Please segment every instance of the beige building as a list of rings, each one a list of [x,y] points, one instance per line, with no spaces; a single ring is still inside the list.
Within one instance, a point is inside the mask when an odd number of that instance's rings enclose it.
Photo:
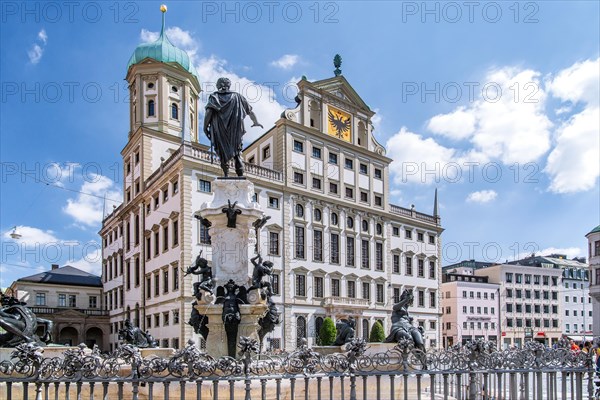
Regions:
[[[512,346],[521,347],[526,341],[535,340],[550,346],[557,342],[562,336],[561,318],[562,312],[560,305],[559,295],[561,288],[560,283],[563,270],[559,267],[550,267],[542,266],[538,267],[518,265],[502,264],[474,270],[475,276],[483,276],[488,277],[488,282],[500,285],[500,337],[502,348],[507,348]]]
[[[415,291],[414,320],[424,327],[427,346],[439,346],[439,298],[441,243],[442,228],[435,198],[432,215],[390,204],[389,165],[391,161],[373,134],[373,113],[342,75],[315,82],[299,81],[298,107],[285,111],[275,124],[244,150],[246,176],[255,184],[255,199],[270,218],[260,237],[261,254],[277,267],[273,276],[274,299],[283,314],[283,322],[267,339],[267,347],[293,349],[304,336],[314,345],[320,325],[325,317],[356,317],[358,336],[366,337],[375,321],[380,320],[389,330],[391,309],[403,289],[411,288]],[[187,323],[191,312],[193,277],[184,277],[181,269],[190,265],[201,250],[208,260],[212,258],[209,233],[195,217],[203,203],[212,199],[212,183],[222,173],[216,161],[213,165],[208,147],[199,143],[198,99],[201,79],[192,66],[186,53],[171,44],[162,32],[156,43],[140,45],[131,57],[126,78],[130,86],[130,126],[126,145],[121,152],[124,168],[123,203],[104,219],[100,233],[103,243],[103,286],[111,323],[110,346],[114,347],[119,341],[116,333],[127,317],[151,333],[164,346],[180,347],[189,338],[199,339]]]
[[[600,336],[600,254],[600,224],[586,235],[588,242],[589,266],[589,273],[590,277],[589,284],[589,294],[592,299],[593,319],[592,334],[596,337]]]
[[[100,277],[70,266],[60,267],[53,263],[51,270],[37,274],[21,278],[13,282],[8,291],[22,301],[39,317],[50,320],[54,323],[52,334],[53,342],[58,344],[73,345],[84,343],[90,348],[97,344],[104,351],[108,350],[109,324],[108,314],[102,304],[102,285]],[[44,334],[43,328],[39,328],[43,331],[37,331],[40,337]]]

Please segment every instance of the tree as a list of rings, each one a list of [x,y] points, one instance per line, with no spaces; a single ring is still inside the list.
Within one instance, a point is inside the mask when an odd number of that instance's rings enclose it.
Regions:
[[[334,323],[331,318],[327,317],[324,320],[319,333],[320,343],[323,346],[329,346],[333,344],[337,335],[337,331]]]
[[[384,329],[380,321],[376,321],[373,325],[369,336],[369,342],[382,342],[385,340],[385,336]]]

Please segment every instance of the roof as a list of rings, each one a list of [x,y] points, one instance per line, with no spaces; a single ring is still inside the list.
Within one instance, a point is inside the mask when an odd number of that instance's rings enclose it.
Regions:
[[[18,279],[17,282],[29,282],[51,284],[75,286],[103,287],[100,277],[67,265],[63,267]]]
[[[586,236],[593,233],[597,233],[600,232],[600,225],[597,226],[587,234],[586,235]]]
[[[187,53],[173,45],[168,38],[165,32],[165,28],[164,11],[163,13],[162,27],[159,37],[155,42],[145,43],[138,45],[131,56],[126,69],[129,70],[131,66],[139,63],[148,58],[165,63],[176,63],[198,79],[198,75]]]
[[[536,256],[518,260],[509,262],[509,264],[518,264],[530,266],[538,266],[542,263],[554,264],[563,267],[571,267],[586,268],[589,266],[585,263],[577,260],[570,260],[566,258],[561,258],[549,256]]]

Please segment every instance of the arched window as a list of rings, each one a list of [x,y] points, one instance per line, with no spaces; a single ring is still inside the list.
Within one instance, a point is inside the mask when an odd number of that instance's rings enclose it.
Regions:
[[[319,317],[321,316],[315,318],[315,333],[314,335],[316,344],[319,345],[321,345],[320,340],[320,331],[324,321],[323,317]]]
[[[155,104],[154,100],[149,100],[148,103],[148,116],[155,116]]]
[[[299,347],[302,345],[302,340],[306,338],[307,334],[306,324],[306,320],[304,316],[298,316],[296,322],[297,338],[296,342],[296,346]]]
[[[331,224],[334,225],[338,225],[338,215],[336,213],[332,213],[331,216]]]
[[[305,217],[304,216],[304,208],[301,204],[297,204],[296,207],[296,217],[301,218]]]
[[[178,119],[178,107],[176,103],[172,103],[171,108],[171,117],[174,119]]]
[[[379,222],[376,226],[376,233],[379,235],[383,234],[382,233],[382,226]]]
[[[362,230],[366,232],[368,232],[369,228],[369,224],[367,220],[362,220]]]
[[[322,213],[320,209],[315,209],[314,212],[314,220],[317,221],[321,221],[322,217]]]
[[[352,229],[354,225],[354,219],[351,217],[347,217],[347,227],[350,229]]]
[[[363,339],[367,340],[368,342],[369,332],[369,324],[368,320],[364,319],[363,318],[362,325],[362,333]]]

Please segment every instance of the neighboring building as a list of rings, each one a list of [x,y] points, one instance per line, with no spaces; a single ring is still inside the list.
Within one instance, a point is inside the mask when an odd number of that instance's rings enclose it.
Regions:
[[[75,346],[83,342],[91,348],[95,343],[102,350],[108,350],[109,321],[107,312],[104,308],[102,302],[102,283],[100,277],[70,266],[60,267],[53,263],[51,270],[15,280],[10,287],[9,292],[22,301],[38,316],[53,321],[54,325],[52,335],[54,343],[71,345]],[[38,335],[42,336],[44,332],[39,330]]]
[[[593,320],[592,301],[589,295],[589,270],[584,258],[576,258],[572,260],[568,260],[566,255],[558,254],[553,254],[546,256],[533,256],[520,260],[509,263],[540,267],[553,268],[559,268],[562,270],[561,287],[559,295],[561,314],[561,326],[564,334],[578,341],[584,340],[585,335],[591,335]]]
[[[480,269],[474,271],[475,276],[487,276],[490,283],[500,284],[500,327],[502,347],[507,348],[513,346],[522,347],[525,341],[535,340],[550,346],[557,342],[562,337],[562,331],[560,319],[562,314],[559,297],[562,270],[557,267],[543,265],[539,267],[507,264],[502,264]]]
[[[388,331],[393,303],[405,288],[414,288],[415,303],[411,311],[415,321],[424,327],[427,347],[439,345],[439,295],[442,228],[435,198],[433,216],[390,204],[389,165],[391,161],[373,135],[372,118],[374,114],[342,75],[315,82],[299,81],[298,107],[284,112],[275,125],[244,150],[246,176],[255,184],[255,198],[270,219],[260,238],[261,253],[277,267],[273,276],[274,301],[281,306],[283,321],[268,338],[270,348],[293,349],[304,336],[313,344],[323,318],[354,316],[357,321],[357,336],[366,337],[373,323],[380,319]],[[180,347],[190,338],[198,339],[187,324],[191,311],[193,277],[184,278],[181,270],[191,264],[200,250],[209,261],[212,257],[209,234],[196,218],[202,204],[212,198],[212,181],[222,174],[218,162],[212,163],[208,147],[198,143],[201,130],[198,119],[200,79],[185,52],[174,47],[165,36],[163,27],[158,41],[138,46],[129,63],[126,78],[130,86],[130,124],[127,144],[121,152],[124,168],[123,203],[104,219],[102,228],[103,282],[111,324],[110,346],[114,347],[119,341],[116,333],[126,317],[156,337],[162,346]],[[337,127],[331,120],[342,121]]]
[[[600,225],[599,225],[587,234],[588,244],[589,267],[590,279],[589,294],[592,299],[592,303],[593,327],[592,325],[593,336],[597,337],[600,336],[600,257]]]
[[[473,268],[463,267],[451,269],[444,268],[445,272],[442,276],[441,294],[442,312],[442,338],[444,347],[460,344],[475,340],[482,339],[499,343],[500,285],[488,282],[488,276],[474,276]]]
[[[475,270],[488,267],[497,264],[497,263],[477,261],[473,259],[469,260],[464,260],[454,264],[447,265],[441,268],[443,275],[449,271],[454,271],[459,269],[466,268],[471,270]]]

